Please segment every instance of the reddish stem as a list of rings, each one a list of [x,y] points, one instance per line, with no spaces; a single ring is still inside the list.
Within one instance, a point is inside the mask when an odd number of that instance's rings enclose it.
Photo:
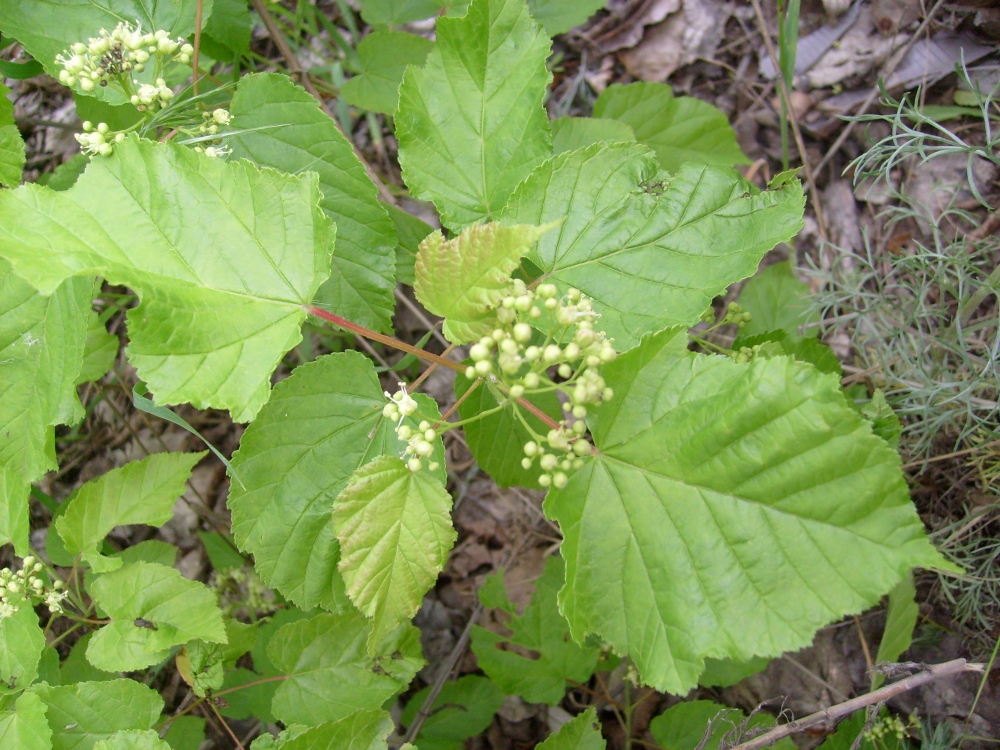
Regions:
[[[462,364],[411,345],[389,336],[352,322],[340,316],[313,306],[303,307],[308,313],[356,334],[399,350],[413,355],[423,360],[443,366],[456,372],[464,372],[467,367]],[[518,403],[550,428],[557,429],[559,424],[539,408],[524,398],[519,398]],[[508,392],[504,385],[500,384],[501,389]]]

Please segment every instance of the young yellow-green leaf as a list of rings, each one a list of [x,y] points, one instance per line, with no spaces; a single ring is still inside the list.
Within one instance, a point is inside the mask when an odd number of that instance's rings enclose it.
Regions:
[[[465,675],[457,680],[446,682],[435,700],[416,738],[417,746],[422,750],[463,750],[466,746],[464,740],[478,735],[489,727],[495,714],[501,707],[505,697],[503,692],[492,680],[476,675]],[[427,686],[409,699],[401,718],[404,727],[410,726],[418,713],[422,708],[431,689]]]
[[[408,685],[423,664],[418,631],[408,623],[401,625],[379,645],[375,656],[369,656],[366,644],[372,629],[371,623],[359,612],[350,612],[342,615],[323,614],[286,625],[275,634],[268,645],[267,653],[276,668],[287,676],[276,692],[273,703],[273,715],[286,724],[297,723],[310,725],[341,720],[357,710],[377,708]]]
[[[583,23],[606,4],[607,0],[528,0],[529,9],[533,18],[544,27],[549,36],[554,36],[562,34]]]
[[[538,750],[605,750],[606,744],[600,730],[600,724],[597,718],[596,710],[592,707],[562,726],[559,730],[537,746]]]
[[[44,294],[50,294],[69,276],[101,275],[112,283],[131,286],[143,302],[129,312],[129,358],[162,405],[189,401],[199,408],[229,408],[235,421],[248,421],[268,398],[270,376],[283,355],[301,339],[300,326],[319,284],[328,277],[335,228],[319,207],[319,185],[315,175],[292,176],[272,170],[260,170],[246,162],[226,162],[199,154],[187,147],[130,138],[116,145],[112,156],[95,158],[73,187],[61,193],[32,184],[0,193],[0,255],[12,262],[16,272]]]
[[[499,486],[506,487],[514,486],[535,487],[542,471],[536,461],[530,469],[524,469],[521,462],[525,456],[523,449],[525,444],[534,439],[515,414],[508,398],[502,396],[505,407],[501,410],[465,425],[463,429],[470,450],[481,468],[490,475]],[[459,405],[459,413],[463,420],[497,407],[500,402],[497,393],[489,382],[483,382]],[[558,422],[563,416],[557,395],[551,392],[530,396],[531,402]],[[455,398],[461,398],[473,384],[460,373],[455,373]],[[535,416],[522,409],[522,416],[538,434],[546,434],[549,428]]]
[[[8,98],[10,91],[0,79],[0,186],[14,187],[20,184],[25,158],[24,142],[15,123],[13,104]]]
[[[50,75],[56,76],[59,68],[55,63],[55,57],[76,42],[86,42],[103,28],[110,30],[123,21],[134,24],[138,21],[145,32],[163,29],[169,32],[171,37],[185,37],[194,31],[195,11],[198,0],[103,0],[99,2],[62,2],[11,0],[0,0],[0,30],[4,35],[16,38],[30,55],[42,64]],[[212,0],[203,0],[203,19],[208,20],[212,10]]]
[[[471,644],[480,668],[506,693],[520,695],[526,702],[557,704],[565,695],[566,679],[584,683],[594,673],[599,657],[598,648],[578,645],[570,636],[570,628],[557,606],[557,595],[564,582],[564,564],[562,558],[550,557],[546,562],[545,571],[537,583],[531,603],[522,615],[512,617],[506,625],[513,633],[509,639],[478,626],[473,627]],[[497,647],[505,641],[538,652],[539,658],[533,659]]]
[[[432,41],[410,33],[395,31],[376,31],[366,36],[359,44],[357,50],[362,70],[341,88],[341,95],[348,103],[372,111],[393,115],[398,107],[399,89],[405,69],[410,65],[423,65],[434,45]]]
[[[909,497],[898,457],[844,401],[838,378],[782,357],[754,360],[744,366],[724,357],[678,353],[669,344],[683,331],[673,330],[651,337],[604,369],[603,376],[616,395],[597,412],[592,431],[600,453],[546,499],[545,511],[563,529],[567,584],[560,593],[560,607],[578,640],[593,632],[636,663],[642,680],[658,689],[682,695],[695,686],[708,656],[746,661],[753,656],[772,656],[807,645],[818,627],[874,604],[914,566],[953,569],[929,542]]]
[[[401,455],[407,446],[396,438],[393,425],[381,415],[386,403],[372,361],[356,351],[326,355],[296,369],[291,376],[277,385],[270,401],[244,434],[232,462],[243,483],[232,485],[228,503],[232,513],[232,531],[240,548],[254,555],[256,568],[264,582],[304,609],[320,607],[338,612],[351,607],[337,566],[341,557],[331,514],[334,501],[356,469],[382,454]],[[427,420],[438,413],[427,397],[416,397]]]
[[[205,456],[206,452],[195,453],[166,453],[156,454],[113,470],[84,484],[73,496],[64,514],[56,520],[55,527],[71,555],[81,555],[95,572],[106,572],[119,569],[123,560],[102,555],[99,550],[105,536],[117,526],[143,523],[158,527],[170,519],[175,501],[183,492],[194,465]]]
[[[617,120],[585,117],[564,117],[552,121],[552,150],[555,155],[600,143],[611,142],[636,142],[635,134],[630,126]]]
[[[908,575],[889,592],[889,603],[884,630],[879,646],[875,662],[896,662],[909,649],[919,614],[919,607],[915,599],[916,593],[912,575]],[[873,689],[878,687],[885,681],[885,675],[878,674],[873,677]]]
[[[576,287],[594,299],[595,309],[602,314],[600,325],[623,351],[635,346],[643,335],[675,325],[694,325],[713,299],[732,283],[752,274],[766,251],[795,235],[801,225],[804,200],[801,185],[796,182],[762,193],[731,170],[688,164],[673,175],[660,180],[652,153],[640,144],[601,144],[556,156],[536,169],[518,188],[504,212],[505,222],[536,225],[564,219],[559,229],[543,236],[528,257],[551,280],[564,287]]]
[[[503,207],[515,186],[550,153],[550,133],[543,100],[550,76],[545,63],[551,49],[548,37],[530,15],[525,0],[473,0],[464,18],[442,18],[437,22],[435,47],[423,68],[409,67],[400,86],[396,125],[403,176],[414,197],[434,201],[445,225],[455,232],[482,219],[490,220]]]
[[[0,696],[19,692],[27,688],[37,678],[40,659],[45,646],[45,637],[39,624],[39,619],[29,602],[22,602],[16,612],[0,619]]]
[[[97,578],[89,589],[96,604],[113,620],[94,634],[86,653],[88,660],[96,667],[105,671],[131,671],[144,668],[165,659],[171,647],[196,639],[217,643],[227,643],[226,631],[215,593],[199,582],[186,579],[176,569],[153,563],[133,563]]]
[[[52,741],[52,732],[46,721],[46,706],[35,693],[27,692],[19,697],[11,710],[0,711],[0,747],[21,750],[51,750],[53,746]]]
[[[321,207],[337,224],[337,244],[332,259],[333,272],[316,294],[316,299],[328,309],[357,323],[389,332],[394,306],[396,234],[385,209],[377,200],[377,190],[366,173],[351,144],[312,96],[283,74],[248,75],[240,80],[230,110],[236,132],[226,140],[234,155],[293,174],[317,172],[322,193]]]
[[[718,750],[725,735],[744,723],[747,717],[741,711],[706,700],[699,700],[676,704],[651,722],[650,730],[662,750]],[[758,711],[746,723],[746,729],[764,730],[775,724],[774,716]],[[778,750],[794,750],[796,746],[789,738],[784,738],[773,746]],[[701,744],[708,734],[705,744]]]
[[[340,571],[343,576],[348,596],[359,610],[374,620],[368,646],[372,655],[386,635],[398,625],[416,615],[425,594],[435,582],[456,539],[451,517],[452,498],[438,478],[428,472],[411,470],[397,456],[383,455],[356,470],[334,504],[333,519],[341,549]]]
[[[414,289],[419,300],[431,312],[445,318],[443,329],[445,336],[455,344],[469,343],[489,333],[495,326],[495,309],[510,285],[511,273],[518,267],[520,259],[550,227],[526,226],[503,226],[496,223],[468,227],[451,240],[445,240],[440,230],[432,233],[421,242],[416,261]]]
[[[76,683],[72,685],[55,687],[42,683],[33,687],[30,691],[39,697],[45,706],[45,715],[52,734],[52,750],[91,750],[96,743],[122,730],[149,730],[156,724],[163,709],[163,700],[157,692],[139,682],[128,679],[117,679],[109,681]]]
[[[14,273],[8,263],[0,259],[0,383],[4,384],[0,392],[0,462],[0,544],[13,543],[18,555],[28,555],[28,495],[30,483],[56,467],[53,440],[53,425],[76,422],[83,414],[75,390],[75,384],[81,369],[94,286],[94,279],[78,278],[67,280],[46,297],[37,293],[33,287]]]
[[[699,685],[705,687],[727,687],[737,684],[747,677],[762,671],[767,667],[772,659],[760,657],[754,657],[746,661],[739,662],[729,659],[717,659],[707,658],[705,664],[705,669],[699,677]]]
[[[364,20],[375,27],[391,27],[429,18],[435,15],[442,6],[448,4],[447,0],[362,0],[361,7],[361,13]]]
[[[803,324],[819,322],[819,312],[812,309],[812,293],[808,286],[797,278],[788,261],[772,264],[747,282],[739,294],[738,303],[751,314],[751,320],[744,325],[739,337],[748,337],[782,329],[794,340],[804,337],[816,337],[819,332],[818,326],[802,329]]]
[[[669,172],[676,172],[684,162],[691,162],[701,165],[726,166],[749,163],[736,141],[735,134],[722,111],[707,103],[693,97],[674,97],[671,87],[663,83],[637,82],[628,85],[614,84],[603,91],[594,106],[593,117],[617,120],[631,126],[637,140],[655,150],[661,167]]]
[[[93,746],[93,750],[171,750],[171,746],[165,741],[160,739],[158,733],[154,730],[121,730],[105,738],[100,740]]]
[[[264,750],[271,748],[275,750],[387,750],[387,738],[394,728],[392,718],[386,710],[359,710],[340,720],[321,724],[311,727],[302,727],[298,725],[283,732],[273,744],[263,744]],[[259,750],[255,742],[252,750]]]
[[[86,651],[93,636],[93,631],[83,635],[73,646],[68,657],[63,662],[60,667],[60,680],[49,684],[69,685],[77,682],[102,681],[113,680],[117,678],[117,674],[96,669],[86,658]]]

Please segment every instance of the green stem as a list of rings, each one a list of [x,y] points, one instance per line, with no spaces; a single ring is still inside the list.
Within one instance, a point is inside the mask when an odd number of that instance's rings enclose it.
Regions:
[[[1000,287],[1000,265],[998,265],[982,283],[972,296],[965,301],[960,307],[958,317],[962,327],[966,324],[982,303],[989,295],[995,293],[997,288]]]

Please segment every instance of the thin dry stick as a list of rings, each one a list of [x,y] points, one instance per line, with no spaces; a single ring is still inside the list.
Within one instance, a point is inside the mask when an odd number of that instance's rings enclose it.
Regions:
[[[204,705],[208,706],[234,742],[239,750],[245,750],[244,746],[215,706],[212,701],[207,701]]]
[[[449,343],[440,331],[438,331],[436,324],[432,323],[427,317],[398,287],[395,291],[395,296],[417,319],[420,323],[433,332],[432,334],[443,346],[448,347]]]
[[[766,31],[766,22],[758,0],[751,0],[765,44],[777,74],[778,89],[792,130],[797,149],[807,177],[807,185],[812,199],[819,232],[824,239],[828,239],[827,226],[816,186],[812,169],[808,160],[808,156],[798,123],[791,105],[790,97],[786,82],[782,74],[779,58],[769,35]]]
[[[366,172],[377,188],[381,199],[391,205],[396,205],[397,201],[358,149],[349,135],[343,132],[338,121],[327,108],[324,100],[315,87],[291,48],[288,44],[272,16],[262,0],[252,0],[253,6],[292,73],[298,78],[301,84],[319,103],[323,111],[328,115],[352,146],[355,154],[365,168]]]
[[[757,750],[771,745],[783,738],[816,726],[833,726],[840,720],[860,709],[886,701],[898,695],[941,678],[968,672],[984,672],[984,664],[968,663],[964,658],[934,665],[925,665],[921,671],[892,684],[814,713],[798,721],[793,721],[775,728],[744,743],[735,746],[729,750]]]
[[[433,684],[422,706],[407,731],[402,744],[413,741],[423,724],[430,714],[434,704],[448,678],[458,661],[464,653],[471,637],[472,628],[484,610],[483,604],[478,603],[474,609],[466,626],[447,659],[441,666]]]
[[[411,388],[416,389],[435,371],[438,366],[436,363],[431,363],[429,367],[421,373],[411,385]],[[445,357],[449,357],[452,352],[458,345],[451,344],[443,351],[441,356]]]
[[[900,49],[880,73],[879,78],[883,80],[889,78],[921,35],[926,30],[935,14],[943,5],[946,0],[938,0],[928,13],[923,22],[914,34]],[[859,120],[853,118],[845,127],[817,166],[815,172],[820,173],[838,151],[850,135]],[[866,113],[879,95],[879,89],[876,85],[862,104],[854,117],[859,117]]]

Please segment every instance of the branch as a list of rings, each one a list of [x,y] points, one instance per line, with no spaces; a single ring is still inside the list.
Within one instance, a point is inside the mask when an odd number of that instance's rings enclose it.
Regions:
[[[958,659],[944,663],[932,665],[914,665],[920,667],[921,671],[892,684],[814,713],[798,721],[793,721],[775,728],[751,740],[734,746],[729,750],[757,750],[771,745],[783,738],[819,725],[832,726],[857,710],[886,701],[898,695],[941,678],[969,672],[984,672],[984,665],[976,663],[969,663],[964,659]]]

